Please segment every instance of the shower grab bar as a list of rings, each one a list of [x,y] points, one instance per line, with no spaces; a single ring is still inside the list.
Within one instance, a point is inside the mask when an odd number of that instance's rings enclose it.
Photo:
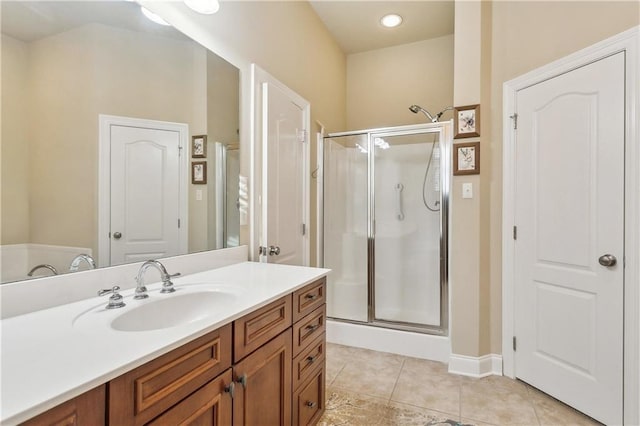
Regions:
[[[404,188],[403,184],[399,183],[397,184],[396,185],[396,190],[397,212],[397,218],[399,221],[403,221],[405,217],[404,212],[403,214],[402,196],[402,192]]]

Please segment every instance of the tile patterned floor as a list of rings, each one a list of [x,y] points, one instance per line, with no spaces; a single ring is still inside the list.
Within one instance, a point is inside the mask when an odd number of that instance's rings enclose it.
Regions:
[[[319,422],[319,426],[347,425],[352,426],[400,425],[404,426],[519,425],[527,426],[590,425],[599,425],[599,423],[526,384],[503,377],[494,376],[478,379],[448,374],[447,364],[334,344],[327,344],[327,395],[326,412]]]

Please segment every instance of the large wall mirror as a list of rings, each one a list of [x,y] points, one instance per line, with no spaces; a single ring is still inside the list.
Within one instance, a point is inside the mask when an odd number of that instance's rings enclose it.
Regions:
[[[144,17],[138,4],[126,1],[61,2],[53,1],[31,2],[1,2],[2,57],[1,202],[1,281],[8,282],[36,277],[91,268],[92,258],[98,267],[239,245],[238,157],[239,125],[239,69],[169,26],[157,24]],[[122,214],[121,228],[98,234],[105,217],[100,200],[106,197],[97,188],[108,188],[108,221]],[[119,258],[106,252],[126,241],[139,246],[158,240],[164,243],[138,253],[128,247]],[[101,134],[101,121],[106,117],[121,119],[120,128]],[[182,129],[182,134],[174,138],[172,124]],[[171,233],[180,234],[180,244],[173,244]],[[100,171],[106,163],[111,173]],[[106,251],[99,239],[107,239]]]

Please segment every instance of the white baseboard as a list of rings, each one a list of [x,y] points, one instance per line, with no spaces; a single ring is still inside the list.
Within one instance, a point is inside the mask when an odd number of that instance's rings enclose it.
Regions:
[[[450,373],[462,375],[479,378],[491,375],[502,375],[502,355],[492,354],[486,355],[479,357],[471,357],[462,355],[452,354],[450,355],[448,372]]]

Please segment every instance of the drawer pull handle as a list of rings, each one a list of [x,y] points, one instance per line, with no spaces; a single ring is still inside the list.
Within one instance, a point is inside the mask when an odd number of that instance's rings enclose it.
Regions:
[[[306,358],[307,360],[310,364],[315,362],[315,361],[317,357],[318,356],[309,356]]]
[[[224,392],[229,394],[231,397],[233,399],[235,395],[235,383],[233,382],[232,381],[229,385],[224,388]]]
[[[313,325],[308,325],[304,328],[311,331],[314,331],[320,327],[320,325],[319,324],[315,324]]]
[[[311,401],[307,401],[305,405],[310,408],[315,408],[317,405],[317,403]]]
[[[306,294],[305,297],[306,299],[311,300],[315,300],[318,296],[318,294]]]
[[[244,374],[243,375],[239,377],[236,381],[242,385],[246,390],[247,386],[247,376],[248,375]]]

